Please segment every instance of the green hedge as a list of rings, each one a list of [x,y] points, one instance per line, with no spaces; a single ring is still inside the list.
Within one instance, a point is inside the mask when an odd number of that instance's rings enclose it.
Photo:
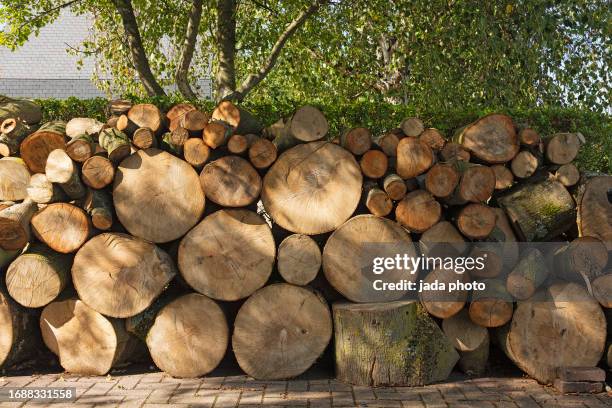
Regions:
[[[330,135],[335,136],[344,129],[356,126],[364,126],[369,128],[376,134],[397,126],[404,117],[419,116],[428,127],[434,127],[451,136],[453,130],[473,121],[483,115],[495,111],[509,114],[517,124],[528,125],[544,135],[560,132],[570,132],[579,131],[585,136],[587,143],[581,150],[578,160],[579,167],[584,170],[598,171],[612,173],[612,123],[610,115],[571,108],[558,108],[538,107],[531,109],[499,109],[481,110],[467,109],[460,111],[438,111],[434,108],[420,109],[408,106],[356,101],[341,105],[317,105],[325,114],[330,124]],[[106,111],[107,101],[102,98],[80,100],[75,97],[64,100],[51,99],[37,100],[43,107],[44,120],[68,120],[73,117],[92,117],[105,121],[108,115]],[[254,105],[246,103],[245,107],[267,125],[288,114],[302,103],[269,105]],[[152,102],[164,110],[182,101],[178,96],[158,98],[129,98],[135,103]],[[205,111],[211,111],[215,105],[212,101],[200,100],[193,102]]]

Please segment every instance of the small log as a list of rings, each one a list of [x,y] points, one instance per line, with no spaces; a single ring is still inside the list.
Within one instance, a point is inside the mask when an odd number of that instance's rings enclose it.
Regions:
[[[500,114],[489,114],[459,130],[455,136],[454,141],[460,144],[473,155],[482,160],[488,163],[495,164],[508,162],[513,159],[518,152],[519,148],[518,138],[512,120],[509,116]]]
[[[253,166],[258,169],[265,169],[272,165],[277,158],[277,148],[272,142],[268,140],[263,138],[259,138],[250,145],[248,152],[249,159]]]
[[[321,252],[317,244],[313,239],[306,235],[300,234],[292,234],[283,240],[279,246],[278,253],[277,266],[280,274],[286,282],[301,286],[307,285],[315,279],[321,267],[322,257]]]
[[[201,137],[203,129],[207,126],[210,118],[209,115],[196,109],[185,112],[181,117],[180,115],[179,126],[187,130],[190,134],[194,136]],[[171,131],[174,132],[175,128]]]
[[[25,199],[27,196],[27,187],[30,181],[30,172],[22,159],[11,157],[5,157],[0,159],[0,201],[19,201]]]
[[[227,143],[227,147],[229,152],[233,154],[239,155],[245,153],[249,147],[249,143],[246,137],[242,135],[234,134],[229,139]]]
[[[329,308],[325,301],[311,291],[297,286],[282,283],[268,286],[258,291],[249,298],[240,309],[236,317],[232,339],[232,347],[239,365],[246,374],[258,380],[275,380],[292,378],[305,372],[319,358],[330,342],[332,335],[332,320]]]
[[[495,188],[496,180],[494,171],[488,166],[477,165],[457,162],[456,164],[458,169],[461,174],[461,178],[458,185],[455,196],[453,199],[457,204],[462,204],[467,202],[478,203],[487,202],[493,194]]]
[[[477,203],[471,203],[461,209],[457,217],[457,226],[463,235],[469,238],[476,239],[483,239],[490,235],[496,223],[496,214],[491,208],[486,205]]]
[[[407,187],[405,182],[402,178],[395,174],[391,174],[384,178],[383,185],[384,190],[391,199],[397,201],[403,199],[407,192]]]
[[[133,316],[145,310],[164,289],[176,274],[176,269],[172,260],[168,254],[150,242],[125,234],[103,233],[89,240],[76,254],[72,268],[73,284],[81,299],[96,311],[110,317],[123,318]]]
[[[578,188],[579,192],[576,199],[577,207],[577,221],[578,231],[580,236],[591,236],[599,239],[606,244],[608,251],[612,251],[612,225],[609,220],[612,219],[612,204],[609,197],[612,190],[612,176],[608,175],[598,175],[590,178],[585,177],[585,179]]]
[[[101,189],[109,185],[113,182],[115,175],[115,167],[111,161],[105,157],[101,156],[93,156],[86,160],[82,167],[82,181],[88,186],[95,189]]]
[[[382,190],[378,188],[373,188],[368,191],[366,198],[365,204],[371,214],[382,217],[386,216],[392,212],[393,208],[393,203],[387,194]]]
[[[0,95],[0,123],[2,123],[5,119],[14,117],[19,118],[28,124],[35,124],[40,122],[42,118],[42,111],[41,107],[32,101],[24,99],[15,99]]]
[[[584,236],[576,239],[555,251],[553,263],[555,272],[557,276],[568,281],[586,284],[588,286],[598,277],[605,273],[603,271],[608,262],[608,251],[605,244],[599,238]]]
[[[117,128],[117,124],[119,119],[119,116],[112,116],[106,120],[106,127],[110,127]]]
[[[189,138],[189,131],[185,128],[179,126],[170,132],[164,133],[162,137],[162,143],[166,150],[179,156],[183,154],[183,147],[185,143]]]
[[[117,99],[109,102],[109,104],[108,108],[111,114],[114,115],[118,116],[127,113],[129,110],[133,105],[131,101],[123,99]]]
[[[85,210],[91,218],[92,225],[99,230],[106,230],[110,229],[113,223],[113,212],[112,199],[106,191],[102,190],[91,190],[90,188],[84,200],[83,206]]]
[[[27,197],[22,203],[15,204],[0,211],[0,248],[6,250],[22,250],[30,240],[30,221],[37,209],[37,204]]]
[[[421,233],[429,229],[439,221],[442,213],[441,206],[430,193],[424,190],[417,190],[407,194],[399,203],[396,208],[395,215],[397,222],[409,230],[413,232]]]
[[[516,177],[524,179],[529,177],[534,174],[538,167],[539,163],[537,157],[527,150],[523,150],[518,153],[511,161],[511,168],[512,172]]]
[[[364,386],[421,386],[447,379],[459,358],[449,339],[444,335],[436,323],[418,303],[413,301],[400,301],[389,303],[354,304],[346,302],[333,304],[336,373],[339,380],[347,383]]]
[[[115,163],[118,163],[126,157],[130,155],[131,151],[131,145],[128,136],[124,133],[118,130],[112,128],[108,128],[101,131],[98,140],[101,147],[107,151],[109,159]]]
[[[372,143],[372,136],[371,131],[367,129],[362,127],[357,127],[348,130],[342,134],[340,138],[340,142],[341,146],[350,151],[353,155],[359,156],[363,154],[368,151],[371,147]]]
[[[136,128],[145,127],[149,128],[156,134],[161,134],[164,126],[164,119],[162,114],[156,106],[151,104],[138,104],[131,107],[127,113],[127,117],[132,123],[136,125]]]
[[[35,132],[24,139],[20,146],[20,155],[32,173],[44,173],[48,155],[55,149],[66,149],[65,136],[65,122],[50,122],[43,125]]]
[[[437,163],[428,170],[425,179],[425,187],[434,197],[446,198],[452,195],[459,182],[460,174],[453,165],[444,163]]]
[[[201,138],[191,138],[184,142],[183,151],[184,159],[191,165],[196,168],[200,168],[207,162],[210,155],[210,149]]]
[[[416,137],[420,135],[425,129],[422,121],[415,117],[405,119],[401,122],[400,127],[405,135],[409,137]]]
[[[440,131],[434,128],[427,128],[419,135],[419,139],[425,142],[432,150],[436,152],[440,152],[446,144],[446,140]]]
[[[440,221],[422,234],[420,239],[419,246],[422,253],[429,257],[454,257],[462,255],[468,249],[468,245],[463,237],[451,223],[447,221]]]
[[[95,119],[91,118],[84,118],[74,118],[67,122],[65,132],[68,137],[72,139],[76,138],[82,135],[89,135],[89,136],[97,134],[101,131],[104,126],[104,124]]]
[[[399,142],[400,138],[394,133],[389,132],[382,135],[376,139],[376,143],[384,153],[386,155],[389,157],[395,157],[397,152],[397,146]]]
[[[220,205],[226,207],[241,207],[249,205],[256,201],[260,194],[262,187],[262,181],[260,176],[250,163],[244,159],[238,156],[225,156],[206,165],[200,174],[200,181],[207,198]]]
[[[249,296],[267,282],[274,265],[276,250],[271,230],[262,217],[251,211],[241,209],[219,210],[206,217],[181,240],[178,252],[178,263],[181,275],[188,284],[197,291],[214,299],[226,301],[235,301]]]
[[[502,326],[512,319],[513,309],[512,296],[507,292],[505,282],[495,279],[488,279],[480,281],[485,284],[485,289],[481,291],[474,290],[472,293],[472,299],[469,308],[469,315],[471,320],[478,325],[489,328]]]
[[[157,140],[155,134],[151,129],[145,127],[143,128],[139,128],[135,130],[132,137],[132,141],[133,145],[140,149],[145,149],[155,147],[157,147]]]
[[[194,105],[187,103],[180,103],[171,107],[166,114],[166,116],[169,122],[172,122],[179,118],[186,113],[198,109]]]
[[[514,182],[514,176],[511,170],[503,165],[494,165],[490,167],[493,171],[495,176],[495,190],[503,190],[508,188],[512,186]]]
[[[55,251],[66,254],[77,251],[87,240],[90,235],[90,223],[86,213],[81,209],[69,203],[54,203],[46,206],[36,213],[31,220],[32,231],[39,240]]]
[[[10,265],[6,273],[6,284],[8,292],[13,299],[24,307],[33,308],[43,307],[53,301],[63,291],[70,279],[71,257],[56,252],[39,244],[28,248],[27,252],[17,257]]]
[[[36,357],[40,352],[42,346],[39,341],[40,333],[38,328],[36,315],[33,310],[24,308],[12,300],[8,294],[0,289],[0,368],[10,368],[18,364]]]
[[[226,143],[232,132],[232,128],[228,124],[218,121],[208,123],[203,131],[203,139],[206,144],[213,149],[215,149],[220,146]]]
[[[229,101],[221,101],[212,113],[211,120],[216,121],[222,121],[228,124],[232,128],[233,133],[244,134],[260,134],[263,128],[259,121],[254,116],[244,109],[236,105]]]
[[[85,162],[89,158],[94,154],[95,148],[93,140],[89,135],[85,134],[81,134],[76,136],[69,141],[66,145],[66,152],[70,158],[76,162],[81,163]]]
[[[424,142],[414,137],[407,137],[400,140],[397,150],[397,159],[396,170],[398,175],[405,179],[413,178],[427,171],[434,164],[434,157],[433,152],[429,146]]]
[[[1,122],[0,123],[0,155],[6,157],[18,154],[20,144],[26,137],[34,132],[38,127],[34,125],[30,125],[18,118],[8,118]]]
[[[374,150],[369,150],[364,153],[360,160],[360,166],[362,171],[365,176],[373,179],[377,179],[383,177],[387,171],[388,165],[388,160],[386,155],[382,151]]]
[[[57,185],[48,180],[46,175],[41,173],[33,174],[27,187],[27,191],[28,197],[38,204],[46,204],[66,200],[67,197],[62,189]]]
[[[119,116],[115,124],[114,128],[123,133],[127,135],[133,135],[134,133],[139,127],[128,118],[127,114],[122,114],[124,115]]]
[[[272,138],[275,145],[281,152],[299,143],[316,141],[322,139],[327,133],[329,129],[328,123],[325,117],[317,108],[307,105],[297,109],[293,115],[286,119],[282,119],[264,130],[264,134]]]
[[[608,309],[612,308],[612,274],[605,274],[607,275],[602,275],[596,278],[591,284],[593,295],[598,302],[599,302],[601,306]]]
[[[538,146],[541,142],[541,138],[537,131],[533,129],[529,128],[524,128],[519,131],[518,137],[521,144],[528,147],[534,147]]]
[[[576,166],[572,163],[568,163],[561,166],[556,170],[555,175],[555,179],[557,180],[566,187],[571,187],[575,185],[579,182],[580,178],[580,173]]]
[[[460,144],[452,142],[446,142],[440,153],[442,160],[447,162],[460,161],[469,162],[471,156],[469,152],[463,148]]]
[[[54,183],[58,183],[69,198],[76,199],[83,197],[86,193],[86,189],[79,177],[79,169],[68,155],[65,150],[60,149],[56,149],[49,154],[46,164],[45,173],[48,180]]]
[[[469,375],[482,375],[485,371],[489,356],[489,346],[490,344],[489,333],[487,329],[472,322],[466,309],[462,309],[460,312],[449,318],[443,320],[442,325],[442,329],[445,334],[459,353],[460,357],[458,363],[459,368],[465,373]]]
[[[422,283],[424,289],[419,292],[419,300],[429,314],[442,319],[446,319],[456,314],[464,308],[469,293],[465,290],[449,290],[449,285],[460,282],[465,283],[469,282],[469,278],[467,274],[460,274],[452,269],[442,267],[438,267],[427,274]],[[444,288],[440,288],[439,285],[444,285]]]
[[[545,150],[546,157],[551,163],[561,165],[572,162],[577,156],[581,143],[585,138],[579,133],[558,133],[545,140],[546,149]]]
[[[531,297],[536,291],[545,281],[549,275],[549,271],[546,265],[546,261],[539,249],[533,248],[523,255],[507,278],[506,287],[511,296],[519,300],[525,300]]]

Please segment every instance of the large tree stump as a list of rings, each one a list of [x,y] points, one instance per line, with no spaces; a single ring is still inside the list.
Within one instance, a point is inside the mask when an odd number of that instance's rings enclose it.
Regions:
[[[259,380],[267,380],[288,379],[299,375],[306,371],[324,351],[332,336],[332,320],[328,305],[321,297],[307,289],[287,284],[274,284],[259,290],[248,299],[240,309],[236,318],[232,340],[233,349],[240,367],[249,375]]]
[[[69,203],[54,203],[46,206],[36,213],[31,220],[32,231],[39,240],[54,250],[61,253],[71,253],[76,251],[83,245],[90,235],[90,222],[84,210]]]
[[[156,243],[172,241],[182,236],[198,222],[204,210],[205,197],[196,172],[190,165],[166,152],[155,149],[140,150],[126,159],[117,168],[113,189],[113,197],[116,213],[123,226],[132,234]]]
[[[8,368],[34,357],[40,350],[40,335],[37,323],[37,317],[32,309],[27,309],[22,307],[12,300],[8,294],[7,295],[2,288],[0,291],[0,368]]]
[[[32,173],[44,173],[48,156],[53,150],[66,148],[65,137],[65,122],[49,122],[40,127],[38,131],[26,137],[20,145],[20,155]]]
[[[235,209],[237,210],[220,210],[206,217],[182,239],[178,252],[178,264],[182,276],[189,285],[197,291],[217,300],[234,301],[247,297],[266,283],[272,271],[274,265],[276,250],[271,230],[262,217],[252,211]]]
[[[472,322],[466,309],[462,309],[460,312],[449,318],[443,320],[442,326],[443,331],[460,355],[458,366],[464,372],[470,375],[482,375],[485,371],[489,356],[489,351],[490,341],[489,334],[487,329]]]
[[[306,285],[315,279],[321,267],[321,252],[317,244],[313,239],[306,235],[300,234],[292,234],[283,240],[279,246],[277,263],[278,271],[286,282],[297,285]]]
[[[599,239],[606,244],[608,251],[612,251],[612,224],[610,221],[612,218],[612,204],[609,197],[610,191],[612,191],[612,176],[608,175],[600,175],[586,179],[581,185],[577,200],[577,225],[580,236],[591,236]]]
[[[200,181],[207,198],[217,204],[227,207],[241,207],[249,205],[257,200],[261,191],[262,185],[262,181],[260,176],[250,163],[241,157],[232,155],[223,157],[210,163],[205,166],[200,174]]]
[[[519,144],[516,132],[512,120],[509,116],[500,114],[490,114],[481,118],[460,130],[455,137],[453,141],[459,143],[473,155],[482,160],[493,164],[500,163],[504,163],[512,160],[519,150]]]
[[[333,304],[335,335],[335,351],[336,375],[339,380],[357,385],[370,386],[419,386],[445,380],[449,376],[459,357],[451,343],[433,320],[416,301],[398,301],[384,304],[355,304],[342,302]]]
[[[350,300],[356,302],[381,302],[397,300],[407,293],[409,289],[395,290],[376,290],[373,285],[375,281],[379,280],[385,283],[394,283],[404,281],[415,281],[418,274],[411,274],[409,270],[397,267],[380,274],[374,274],[373,269],[375,258],[394,257],[398,254],[407,254],[414,257],[416,251],[409,235],[401,226],[391,220],[370,215],[357,215],[342,225],[329,237],[323,251],[323,270],[328,281],[337,291]]]
[[[29,198],[20,203],[0,210],[0,248],[7,250],[22,250],[30,240],[31,232],[30,221],[37,209],[37,204]]]
[[[54,302],[45,307],[40,317],[40,327],[44,343],[52,352],[58,356],[62,367],[69,373],[84,375],[105,375],[113,367],[128,361],[135,353],[139,346],[137,339],[129,335],[125,329],[123,320],[106,317],[88,306],[77,298]]]
[[[176,274],[176,269],[169,255],[152,243],[124,234],[104,233],[91,239],[76,254],[72,268],[73,284],[81,299],[89,306],[99,312],[111,317],[123,318],[135,315],[146,309],[163,290]]]
[[[218,365],[224,356],[228,345],[229,331],[225,316],[221,308],[212,300],[200,294],[191,293],[178,298],[163,307],[157,315],[153,324],[146,335],[146,343],[152,358],[158,368],[175,377],[199,377],[209,373]]]
[[[281,155],[264,177],[262,196],[263,205],[275,222],[289,231],[311,235],[333,231],[350,217],[360,201],[362,184],[362,175],[359,167],[353,156],[349,152],[334,144],[326,142],[313,142],[293,147]]]
[[[20,159],[11,157],[8,157],[0,159],[0,201],[17,201],[25,199],[27,196],[27,189],[30,179],[30,173],[24,162]]]

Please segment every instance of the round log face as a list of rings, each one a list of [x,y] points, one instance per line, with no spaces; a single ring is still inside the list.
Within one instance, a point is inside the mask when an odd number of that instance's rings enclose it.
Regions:
[[[219,364],[226,352],[229,336],[229,331],[225,316],[221,309],[214,301],[203,295],[192,293],[181,297],[168,304],[158,313],[153,324],[146,337],[146,342],[154,362],[160,369],[174,377],[189,378],[199,377],[210,372]]]
[[[362,178],[360,167],[349,152],[337,145],[326,142],[312,142],[291,148],[281,155],[265,176],[262,194],[262,199],[265,209],[280,226],[292,232],[312,235],[333,231],[350,217],[357,207],[361,196]]]
[[[208,199],[220,205],[227,207],[240,207],[252,204],[259,196],[262,186],[262,182],[261,178],[257,172],[249,162],[242,158],[237,156],[227,156],[214,161],[205,166],[200,175],[200,181]]]
[[[424,290],[419,293],[419,297],[421,302],[427,311],[433,316],[444,319],[448,318],[456,314],[462,310],[468,297],[468,292],[463,290],[457,290],[450,292],[435,289],[431,290]],[[458,274],[452,269],[439,268],[432,271],[425,277],[424,282],[431,284],[437,281],[447,283],[445,284],[453,283],[458,281],[465,282],[469,279],[465,274]]]
[[[459,185],[459,197],[467,201],[476,203],[481,202],[485,202],[490,198],[494,191],[496,183],[495,172],[490,167],[484,166],[472,166],[465,170],[461,178]]]
[[[95,189],[100,189],[110,185],[113,181],[115,174],[115,169],[110,160],[102,156],[93,156],[86,160],[82,167],[82,179],[85,184]]]
[[[176,270],[169,255],[150,242],[124,234],[104,233],[89,240],[77,253],[72,268],[72,279],[80,299],[95,310],[108,316],[120,318],[129,317],[139,313],[148,307],[176,274]]]
[[[131,122],[135,124],[139,127],[146,127],[156,132],[161,127],[162,123],[162,115],[158,108],[154,105],[150,104],[138,104],[131,107],[128,112],[127,116]]]
[[[71,204],[65,203],[55,203],[48,205],[39,211],[32,217],[31,222],[32,231],[39,240],[54,250],[61,253],[69,253],[77,251],[85,242],[88,239],[90,230],[89,219],[84,210]]]
[[[570,163],[577,155],[580,148],[580,137],[575,133],[559,133],[552,137],[548,142],[546,149],[546,156],[549,161],[555,164],[559,164],[560,165]]]
[[[418,276],[405,269],[394,268],[379,275],[373,274],[373,266],[374,258],[387,256],[392,258],[397,254],[415,256],[415,249],[408,233],[396,223],[391,220],[370,215],[360,215],[352,218],[336,230],[329,238],[324,248],[323,255],[323,269],[326,277],[330,284],[344,296],[354,302],[384,302],[396,300],[402,297],[408,291],[374,290],[373,282],[380,279],[384,282],[397,282],[401,280],[415,281]]]
[[[442,321],[442,329],[456,349],[463,352],[470,352],[479,348],[488,339],[488,333],[487,329],[472,322],[466,309],[462,309],[460,312],[449,318]]]
[[[397,162],[396,169],[399,176],[405,179],[409,179],[417,176],[425,172],[432,166],[434,159],[433,152],[429,146],[423,141],[415,137],[407,137],[400,140],[397,149]]]
[[[260,290],[247,300],[238,313],[232,340],[233,349],[240,367],[249,375],[257,379],[265,380],[288,379],[299,375],[306,371],[324,351],[332,337],[332,320],[328,306],[321,298],[309,290],[288,284],[274,284]]]
[[[480,119],[467,127],[462,133],[462,146],[480,159],[489,163],[504,163],[511,160],[518,152],[519,148],[518,138],[511,117],[500,114],[490,114]]]
[[[204,210],[205,198],[196,172],[190,165],[168,153],[155,149],[141,150],[122,161],[117,170],[114,181],[113,194],[114,205],[118,217],[123,226],[133,235],[158,243],[169,242],[182,236],[198,222]]]
[[[301,141],[308,142],[319,140],[325,136],[329,129],[328,123],[324,115],[316,108],[307,105],[299,108],[294,114],[291,119],[290,127],[289,131],[292,136]]]
[[[407,194],[399,203],[396,208],[396,220],[410,231],[419,232],[424,232],[436,224],[440,220],[442,212],[441,206],[429,192],[424,190],[417,190]]]
[[[22,160],[14,158],[4,158],[0,160],[0,201],[16,201],[25,199],[27,196],[27,187],[30,180],[30,173]]]
[[[306,285],[315,279],[321,266],[321,252],[317,244],[313,239],[306,235],[300,234],[293,234],[284,239],[281,243],[278,250],[278,270],[282,277],[289,283],[300,285]]]
[[[212,120],[217,120],[225,122],[233,128],[236,129],[240,123],[240,111],[232,102],[228,101],[223,101],[215,108],[212,114]]]
[[[234,301],[247,297],[266,283],[272,271],[276,253],[275,245],[271,230],[262,217],[251,211],[245,210],[220,210],[208,216],[182,239],[178,252],[178,262],[181,273],[186,282],[197,291],[214,299],[229,301]]]
[[[63,134],[51,131],[38,131],[25,138],[20,147],[20,155],[32,173],[45,173],[46,162],[49,154],[56,149],[64,149],[66,148]]]
[[[10,265],[6,273],[6,281],[7,289],[12,298],[18,303],[26,307],[33,308],[37,308],[45,306],[55,299],[65,287],[68,267],[67,264],[63,270],[63,265],[55,264],[39,254],[27,254],[20,255],[15,261],[13,261]]]
[[[0,292],[0,367],[1,367],[10,353],[13,346],[14,339],[12,310],[9,302],[4,293]]]

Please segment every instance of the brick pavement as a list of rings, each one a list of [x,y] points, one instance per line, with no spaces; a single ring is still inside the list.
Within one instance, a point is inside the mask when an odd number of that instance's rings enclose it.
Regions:
[[[57,408],[66,406],[75,407],[212,407],[216,408],[285,407],[363,407],[392,408],[540,408],[567,407],[598,408],[612,407],[612,397],[606,394],[590,395],[561,395],[551,388],[542,386],[533,380],[518,376],[490,377],[471,379],[455,374],[446,383],[419,387],[394,387],[378,388],[351,386],[334,380],[324,373],[310,373],[293,381],[257,381],[242,375],[215,374],[202,379],[174,379],[160,372],[138,373],[119,373],[103,377],[91,377],[60,374],[13,375],[0,378],[0,387],[76,387],[78,398],[74,403],[0,403],[0,407],[11,407],[50,406]]]

